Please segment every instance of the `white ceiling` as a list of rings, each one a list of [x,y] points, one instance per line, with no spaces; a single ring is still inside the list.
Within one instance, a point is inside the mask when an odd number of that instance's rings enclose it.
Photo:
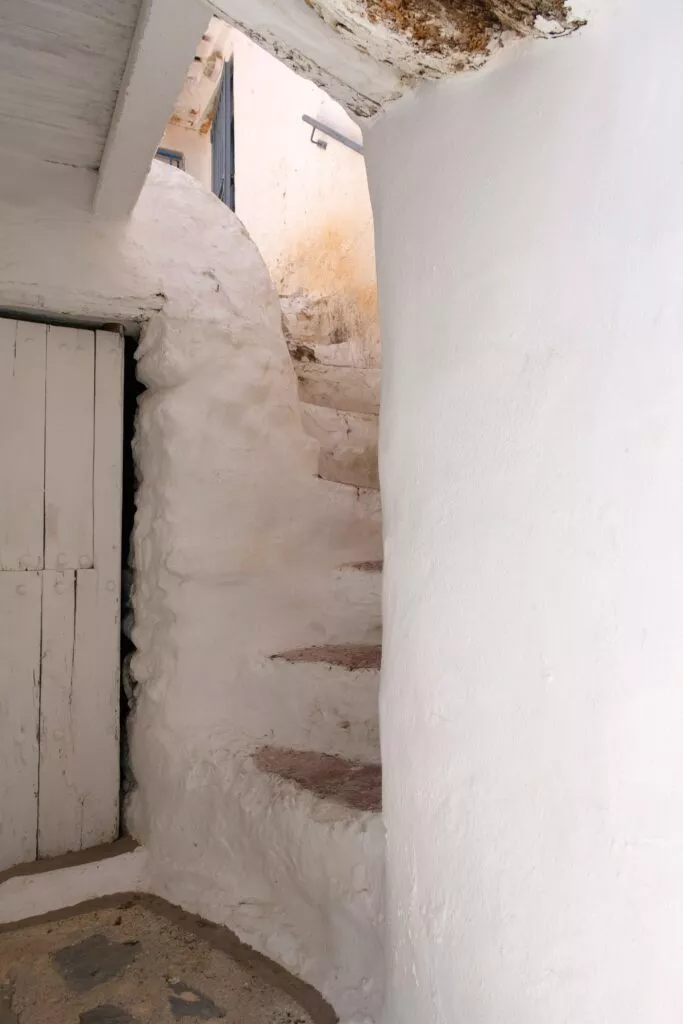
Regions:
[[[99,166],[127,60],[142,0],[0,0],[0,150],[46,163],[95,169]]]

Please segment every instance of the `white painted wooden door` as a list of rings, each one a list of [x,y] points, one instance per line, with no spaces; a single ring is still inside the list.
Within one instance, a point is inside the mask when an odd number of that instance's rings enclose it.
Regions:
[[[118,334],[0,319],[0,869],[108,842],[117,837],[119,821],[119,656],[123,343]]]

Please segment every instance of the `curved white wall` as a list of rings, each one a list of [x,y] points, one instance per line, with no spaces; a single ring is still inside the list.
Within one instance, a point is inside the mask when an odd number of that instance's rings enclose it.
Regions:
[[[381,548],[378,500],[317,478],[318,445],[303,432],[294,370],[281,330],[279,302],[261,257],[234,214],[186,174],[155,163],[129,224],[103,224],[84,215],[50,215],[0,206],[0,308],[141,325],[138,371],[147,388],[139,405],[135,449],[140,474],[135,533],[135,677],[139,685],[131,735],[132,767],[138,784],[128,814],[134,833],[145,845],[151,890],[236,930],[243,939],[318,986],[346,1021],[364,1021],[381,1001],[383,828],[380,816],[324,807],[325,802],[258,771],[250,756],[264,742],[363,759],[376,731],[376,693],[316,665],[318,675],[306,675],[300,666],[279,675],[270,655],[290,648],[339,642],[373,629],[361,580],[335,592],[331,586],[341,564],[378,558]]]
[[[682,7],[679,0],[607,0],[587,5],[588,28],[562,41],[523,44],[502,54],[484,71],[423,89],[388,112],[365,136],[376,222],[384,357],[382,466],[386,570],[382,718],[388,860],[389,994],[385,1024],[636,1024],[679,1021],[683,1005],[683,649],[683,144]]]

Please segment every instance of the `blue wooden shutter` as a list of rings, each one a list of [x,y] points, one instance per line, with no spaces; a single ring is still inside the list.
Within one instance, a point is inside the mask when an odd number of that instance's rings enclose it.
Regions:
[[[212,190],[226,205],[235,210],[234,168],[233,61],[225,62],[220,88],[216,113],[213,124],[211,139],[212,143]]]

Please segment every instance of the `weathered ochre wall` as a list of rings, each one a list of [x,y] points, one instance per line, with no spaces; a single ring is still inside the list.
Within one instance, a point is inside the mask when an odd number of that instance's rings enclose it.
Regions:
[[[300,77],[240,33],[232,33],[234,61],[236,192],[236,210],[264,257],[283,302],[289,328],[299,341],[311,340],[326,343],[349,341],[357,356],[378,359],[379,333],[377,312],[373,223],[363,156],[316,132],[316,139],[328,142],[325,150],[311,142],[311,128],[301,120],[306,113],[357,142],[363,141],[358,127],[340,107],[313,84]]]

